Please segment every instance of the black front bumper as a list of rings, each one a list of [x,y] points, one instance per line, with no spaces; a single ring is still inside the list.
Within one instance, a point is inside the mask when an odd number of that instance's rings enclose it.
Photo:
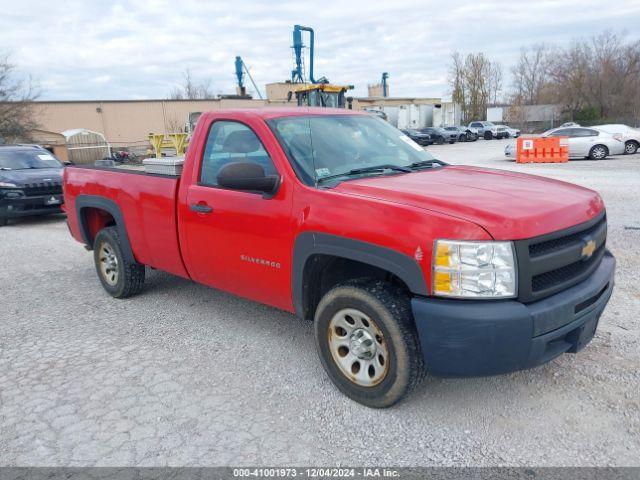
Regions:
[[[50,195],[28,197],[6,198],[0,199],[0,218],[13,218],[61,213],[61,209],[64,199],[62,194],[54,194]],[[48,204],[53,198],[57,200],[61,203]]]
[[[412,300],[412,308],[427,369],[431,374],[446,376],[477,376],[499,374],[533,367],[545,363],[566,352],[574,353],[581,349],[593,338],[600,317],[611,295],[614,283],[615,258],[607,251],[597,269],[584,281],[566,290],[536,302],[525,304],[515,301],[473,301],[432,299],[417,297]]]

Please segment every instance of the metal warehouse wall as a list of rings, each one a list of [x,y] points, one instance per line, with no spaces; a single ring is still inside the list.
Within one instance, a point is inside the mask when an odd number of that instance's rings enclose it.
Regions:
[[[221,99],[219,100],[152,100],[130,101],[68,101],[36,102],[35,107],[36,118],[42,129],[59,132],[71,129],[81,128],[103,133],[108,141],[114,144],[128,145],[146,141],[149,133],[167,133],[182,131],[190,112],[200,112],[225,108],[247,108],[264,106],[268,102],[260,100],[234,99]]]

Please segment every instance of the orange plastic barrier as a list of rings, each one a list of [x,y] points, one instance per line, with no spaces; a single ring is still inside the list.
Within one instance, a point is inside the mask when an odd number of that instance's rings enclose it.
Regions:
[[[533,137],[525,138],[521,137],[517,139],[517,144],[516,163],[561,163],[568,162],[569,157],[568,152],[568,137]]]

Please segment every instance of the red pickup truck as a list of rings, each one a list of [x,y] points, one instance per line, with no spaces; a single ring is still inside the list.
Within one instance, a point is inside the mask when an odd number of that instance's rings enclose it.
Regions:
[[[288,311],[314,322],[317,349],[324,368],[335,385],[350,398],[372,407],[388,407],[404,397],[427,373],[449,376],[492,375],[536,366],[567,352],[577,352],[590,341],[614,287],[615,260],[606,248],[607,225],[604,204],[596,192],[560,181],[510,172],[444,164],[389,124],[369,114],[346,110],[291,108],[270,108],[258,110],[221,110],[201,115],[179,177],[114,168],[68,167],[64,175],[64,191],[70,231],[75,238],[92,250],[99,279],[107,292],[118,299],[140,293],[148,266]]]

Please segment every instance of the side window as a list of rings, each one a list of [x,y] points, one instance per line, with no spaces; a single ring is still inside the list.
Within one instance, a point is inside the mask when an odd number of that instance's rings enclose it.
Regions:
[[[221,168],[230,163],[239,162],[245,162],[256,163],[262,166],[266,175],[273,175],[277,174],[274,164],[257,136],[251,129],[242,123],[230,121],[217,121],[212,124],[207,139],[201,166],[200,183],[205,185],[218,186],[217,177]]]
[[[590,129],[585,129],[585,136],[598,136],[599,134],[600,133],[596,130]]]
[[[562,137],[567,136],[571,137],[571,129],[562,129],[558,130],[549,135],[551,137]]]

